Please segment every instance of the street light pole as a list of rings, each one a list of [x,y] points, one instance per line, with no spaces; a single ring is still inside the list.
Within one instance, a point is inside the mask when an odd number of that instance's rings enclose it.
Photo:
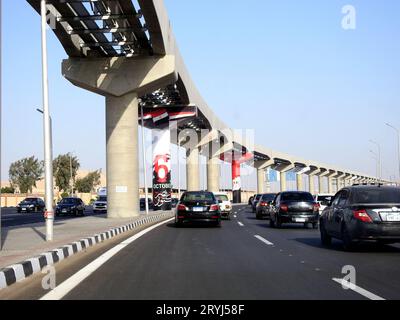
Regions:
[[[178,179],[178,200],[180,200],[181,196],[181,185],[180,168],[180,141],[178,136],[177,157],[177,165],[178,173],[177,171]]]
[[[379,182],[378,180],[379,184],[382,180],[382,171],[381,154],[381,149],[380,144],[372,140],[368,140],[372,143],[375,144],[378,148],[378,155],[379,171]]]
[[[370,150],[370,151],[373,155],[372,159],[373,158],[375,160],[376,164],[376,177],[378,181],[379,178],[379,166],[378,157],[376,153],[374,151]]]
[[[44,137],[44,152],[45,174],[45,199],[46,209],[45,213],[46,225],[46,241],[53,241],[54,210],[53,207],[53,177],[52,154],[51,124],[49,108],[48,79],[47,49],[47,37],[46,33],[47,23],[47,13],[46,0],[41,0],[41,22],[42,56],[42,79],[43,101],[43,115]]]
[[[145,139],[144,123],[144,119],[143,106],[141,106],[141,117],[142,137],[142,157],[143,165],[144,179],[145,199],[145,205],[146,215],[150,214],[149,213],[148,194],[147,178],[146,161]]]
[[[398,146],[398,163],[399,169],[398,167],[399,171],[399,185],[400,183],[400,130],[396,127],[388,123],[386,123],[387,126],[393,129],[397,132]]]

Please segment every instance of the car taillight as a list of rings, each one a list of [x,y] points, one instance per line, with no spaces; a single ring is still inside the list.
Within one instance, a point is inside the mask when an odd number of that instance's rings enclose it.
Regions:
[[[181,204],[180,205],[179,204],[177,208],[178,210],[179,211],[186,211],[187,209],[187,207],[185,205]]]
[[[370,223],[372,223],[372,221],[371,217],[367,214],[366,210],[362,209],[364,210],[357,210],[353,211],[353,214],[354,218],[363,222]]]
[[[214,204],[210,206],[210,211],[218,211],[219,210],[219,206],[215,204]]]
[[[288,211],[288,205],[283,204],[280,206],[280,210],[286,212]]]
[[[266,206],[269,204],[266,202],[260,202],[260,206]]]
[[[320,207],[320,204],[319,203],[315,203],[313,206],[313,208],[314,212],[315,212],[319,211]]]

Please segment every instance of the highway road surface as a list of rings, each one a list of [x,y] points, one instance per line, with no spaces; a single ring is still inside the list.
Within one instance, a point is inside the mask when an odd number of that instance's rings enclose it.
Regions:
[[[241,300],[256,299],[352,299],[357,300],[400,299],[400,245],[380,246],[370,244],[361,246],[354,252],[344,252],[339,241],[334,241],[331,248],[321,247],[318,230],[307,229],[294,225],[287,225],[280,229],[270,229],[267,220],[257,220],[248,206],[234,207],[234,215],[230,221],[224,221],[221,228],[199,226],[176,228],[171,220],[132,240],[133,233],[92,251],[57,265],[57,289],[44,297],[67,299],[151,299],[170,300],[237,299]],[[0,298],[20,298],[39,299],[49,292],[38,287],[43,274],[0,292]],[[340,280],[346,275],[341,272],[345,268],[354,268],[356,277],[354,286],[344,289]],[[106,254],[107,259],[96,259],[102,254]]]
[[[45,220],[42,213],[38,212],[24,213],[18,213],[16,208],[12,207],[8,207],[6,208],[1,208],[1,224],[2,228],[7,227],[14,227],[43,222],[43,224]],[[54,218],[57,220],[62,220],[74,218],[80,218],[80,216],[76,217],[72,215],[67,215]],[[86,216],[90,215],[94,215],[92,207],[87,206],[85,210],[85,214]]]

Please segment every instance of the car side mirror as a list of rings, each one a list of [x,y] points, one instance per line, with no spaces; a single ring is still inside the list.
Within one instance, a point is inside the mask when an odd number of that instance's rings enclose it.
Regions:
[[[324,201],[323,200],[322,205],[329,207],[331,206],[331,201]]]

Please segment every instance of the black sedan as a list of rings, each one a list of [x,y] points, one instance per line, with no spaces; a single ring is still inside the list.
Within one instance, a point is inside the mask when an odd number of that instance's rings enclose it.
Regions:
[[[276,196],[276,194],[272,193],[267,193],[269,194],[264,194],[262,195],[260,200],[257,204],[256,209],[256,219],[262,219],[263,217],[270,218],[271,205]]]
[[[17,212],[19,213],[38,212],[43,212],[45,208],[45,204],[43,200],[41,198],[31,197],[30,198],[26,198],[21,202],[17,205]]]
[[[72,214],[76,216],[80,215],[84,215],[85,207],[84,203],[83,202],[80,198],[69,197],[63,199],[57,204],[55,212],[57,217],[58,216],[63,215]]]
[[[278,193],[273,203],[270,212],[271,215],[270,220],[270,226],[273,227],[280,228],[283,223],[302,223],[306,229],[311,222],[314,229],[318,227],[319,210],[320,206],[314,199],[314,197],[308,192],[303,192],[293,191],[291,192],[284,192]]]
[[[140,198],[140,208],[141,210],[145,210],[146,208],[146,203],[145,198]],[[148,198],[148,205],[149,209],[152,209],[153,207],[153,202],[151,198]]]
[[[185,223],[194,222],[205,222],[210,223],[216,226],[221,226],[221,214],[219,210],[219,206],[218,202],[213,193],[209,192],[200,191],[198,192],[185,192],[182,196],[178,205],[176,209],[175,222],[178,227]]]
[[[324,245],[330,245],[332,238],[342,239],[345,250],[351,250],[357,242],[368,241],[372,241],[385,244],[400,242],[400,188],[397,187],[376,185],[360,185],[345,188],[339,191],[328,206],[323,212],[320,218],[320,226],[321,240]]]

